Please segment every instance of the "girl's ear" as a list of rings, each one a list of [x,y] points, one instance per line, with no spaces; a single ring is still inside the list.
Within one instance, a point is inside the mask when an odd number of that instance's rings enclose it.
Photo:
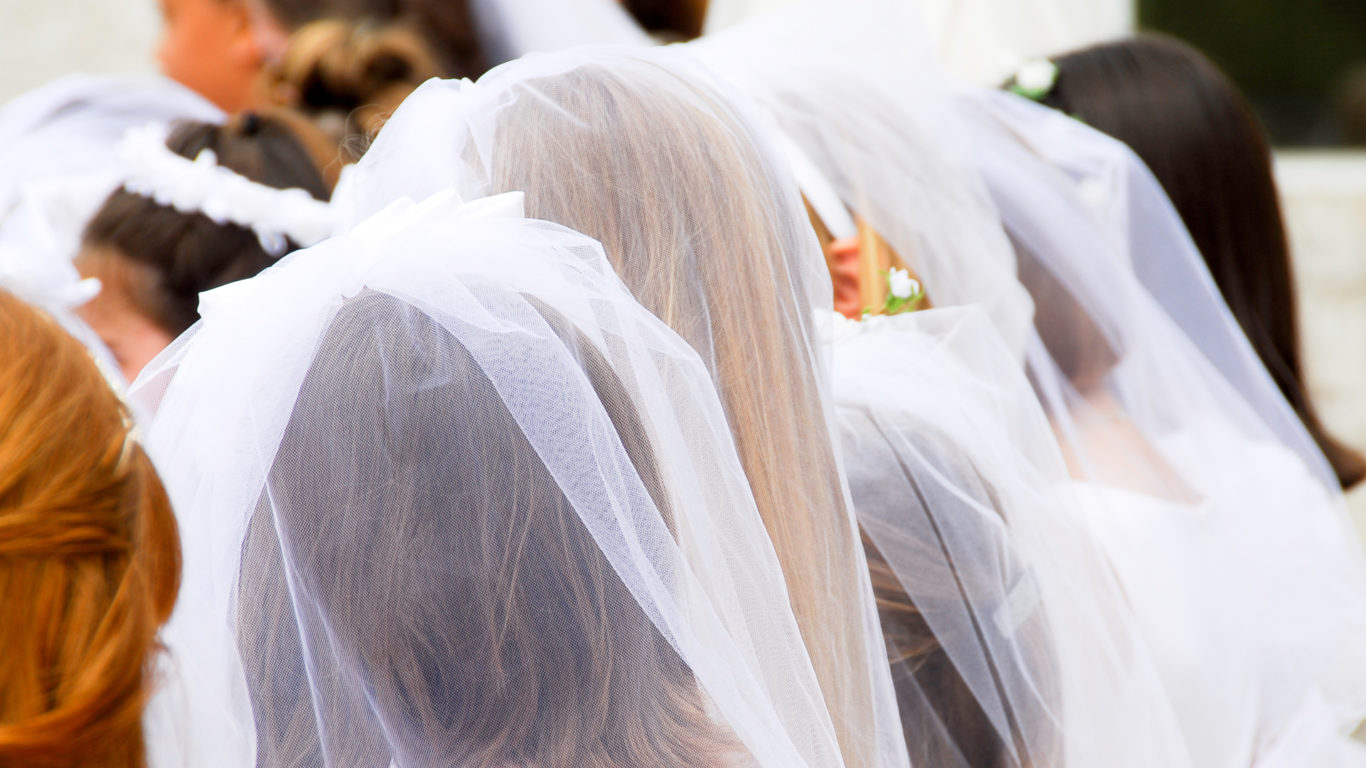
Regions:
[[[859,319],[864,309],[861,301],[860,280],[859,239],[855,237],[833,239],[826,247],[827,263],[830,271],[834,292],[834,310],[852,319]]]

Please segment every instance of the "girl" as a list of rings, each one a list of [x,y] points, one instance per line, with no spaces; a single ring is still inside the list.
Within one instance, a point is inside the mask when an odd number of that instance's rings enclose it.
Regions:
[[[158,476],[131,427],[131,417],[83,347],[49,318],[0,289],[0,424],[0,574],[0,598],[9,618],[0,624],[0,764],[140,768],[144,765],[143,707],[153,689],[158,627],[169,618],[179,585],[179,542],[176,522]]]
[[[81,312],[83,317],[108,346],[129,381],[167,344],[196,321],[199,292],[257,273],[288,252],[328,235],[325,201],[330,191],[318,168],[329,151],[330,143],[303,119],[280,112],[261,115],[249,112],[225,124],[187,123],[174,130],[164,145],[145,136],[131,138],[124,151],[131,175],[86,226],[76,264],[83,276],[99,278],[104,288]]]

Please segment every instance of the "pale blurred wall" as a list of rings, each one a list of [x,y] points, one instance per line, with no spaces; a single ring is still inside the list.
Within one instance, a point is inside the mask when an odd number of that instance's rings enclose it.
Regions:
[[[151,72],[156,70],[154,51],[160,28],[160,13],[157,0],[0,0],[0,103],[62,75],[74,72],[98,73]]]
[[[1359,448],[1366,448],[1366,152],[1282,151],[1277,156],[1277,174],[1292,240],[1306,364],[1312,395],[1323,420],[1338,437]],[[1366,489],[1361,489],[1348,496],[1359,529],[1366,541]]]

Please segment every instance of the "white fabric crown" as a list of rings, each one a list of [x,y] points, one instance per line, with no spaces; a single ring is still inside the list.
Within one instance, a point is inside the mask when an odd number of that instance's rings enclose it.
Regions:
[[[120,144],[119,153],[127,174],[122,186],[128,191],[184,213],[202,213],[217,224],[231,223],[254,230],[264,250],[275,257],[285,252],[287,238],[304,248],[316,244],[333,234],[333,214],[329,203],[317,200],[301,188],[278,189],[255,182],[219,165],[214,151],[204,148],[193,161],[174,153],[166,146],[167,132],[155,125],[128,130]]]

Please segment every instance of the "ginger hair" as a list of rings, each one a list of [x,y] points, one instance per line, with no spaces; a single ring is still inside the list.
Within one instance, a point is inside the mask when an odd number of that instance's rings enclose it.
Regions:
[[[130,415],[84,348],[46,316],[0,290],[0,425],[0,557],[0,600],[10,617],[0,628],[0,766],[140,766],[146,763],[141,714],[152,690],[158,630],[171,613],[179,587],[180,559],[177,527],[166,494],[147,455],[129,436]]]

